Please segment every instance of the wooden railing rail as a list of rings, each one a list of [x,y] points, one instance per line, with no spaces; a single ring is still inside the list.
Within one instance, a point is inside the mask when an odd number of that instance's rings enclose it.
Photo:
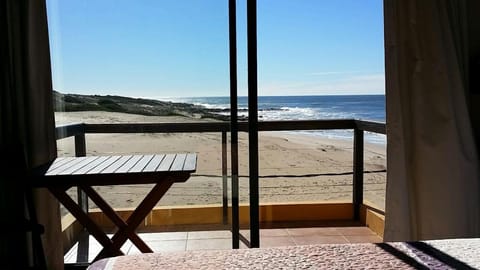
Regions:
[[[196,122],[192,123],[130,123],[108,124],[83,124],[83,131],[86,133],[179,133],[202,132],[226,132],[230,131],[230,126],[228,122]],[[258,123],[259,131],[277,131],[300,130],[321,130],[344,129],[353,129],[357,127],[356,120],[300,120],[278,121],[263,121]],[[239,131],[248,132],[248,122],[239,122]],[[62,128],[69,128],[69,131],[80,129],[77,125],[72,125],[62,126]],[[360,128],[364,127],[368,128],[368,124],[363,124]]]
[[[369,121],[358,120],[354,120],[357,129],[369,132],[381,134],[386,134],[386,125],[385,123]]]
[[[73,124],[60,125],[56,127],[56,138],[57,140],[66,138],[78,135],[85,134],[85,126],[88,124],[80,123],[71,123]]]

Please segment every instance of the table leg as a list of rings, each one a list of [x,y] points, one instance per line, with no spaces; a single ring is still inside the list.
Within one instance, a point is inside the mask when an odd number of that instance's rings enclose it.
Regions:
[[[112,251],[117,250],[122,246],[129,237],[131,235],[135,233],[135,230],[157,203],[163,196],[174,182],[174,179],[167,178],[169,179],[164,179],[160,182],[156,184],[126,221],[127,226],[119,229],[111,239],[113,242],[111,246],[106,247],[99,253],[95,259],[96,260],[104,257]]]
[[[103,212],[120,230],[125,229],[129,225],[119,216],[118,216],[114,209],[91,187],[82,185],[78,187],[80,187],[88,196]],[[128,235],[128,237],[132,242],[141,252],[146,253],[151,253],[153,252],[139,236],[134,232]]]
[[[81,208],[78,204],[69,197],[64,188],[49,188],[50,191],[70,212],[95,238],[103,247],[108,249],[111,253],[110,254],[115,256],[124,254],[119,250],[109,248],[113,245],[113,241],[110,239],[108,237],[99,226],[97,226]]]

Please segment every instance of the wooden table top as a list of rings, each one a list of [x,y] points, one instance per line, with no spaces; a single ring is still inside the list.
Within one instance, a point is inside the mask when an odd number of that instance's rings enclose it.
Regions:
[[[196,165],[197,155],[194,153],[177,153],[175,154],[126,155],[106,156],[66,157],[60,157],[53,161],[49,166],[45,166],[34,171],[32,182],[33,186],[47,187],[54,185],[62,185],[73,186],[81,184],[86,185],[104,185],[127,184],[155,183],[167,176],[175,178],[176,183],[186,181],[191,173],[196,172]]]

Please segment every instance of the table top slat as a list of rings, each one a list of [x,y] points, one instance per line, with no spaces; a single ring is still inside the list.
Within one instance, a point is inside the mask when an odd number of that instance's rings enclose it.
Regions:
[[[156,171],[156,170],[164,158],[165,156],[165,154],[158,154],[160,155],[155,155],[146,166],[143,170],[143,172],[152,172]]]
[[[184,171],[192,171],[196,170],[196,166],[197,156],[195,153],[188,153],[186,157],[185,162],[183,168]]]
[[[91,157],[86,157],[82,162],[75,164],[77,165],[72,166],[65,170],[57,174],[63,175],[66,175],[71,174],[76,171],[80,169],[97,159],[98,159],[98,156],[89,156]]]
[[[142,157],[143,158],[139,160],[128,172],[132,173],[135,172],[139,172],[143,171],[143,170],[150,161],[154,156],[155,155],[146,155]]]
[[[177,154],[175,159],[170,169],[170,171],[179,171],[183,170],[183,168],[187,154]]]
[[[196,169],[197,153],[172,153],[170,154],[157,154],[135,155],[72,157],[63,158],[57,162],[66,162],[59,166],[54,161],[43,166],[36,168],[30,175],[36,179],[31,183],[37,187],[55,187],[68,188],[74,186],[96,186],[157,183],[163,181],[185,182]],[[53,169],[46,167],[55,163],[57,167]]]
[[[169,171],[172,164],[174,160],[176,155],[174,154],[167,154],[162,161],[156,170],[157,172],[160,171]]]
[[[127,162],[115,171],[115,173],[125,173],[127,172],[136,165],[139,160],[144,156],[142,155],[134,155],[133,157],[128,160],[128,162]]]
[[[99,173],[119,159],[120,159],[121,156],[109,156],[105,161],[99,164],[87,172],[86,174],[97,174]]]
[[[116,161],[108,167],[102,171],[100,172],[103,174],[109,173],[113,173],[124,164],[131,158],[132,158],[132,155],[128,155],[126,156],[122,156]]]
[[[76,171],[71,174],[76,175],[86,174],[86,173],[102,163],[110,157],[107,156],[99,156],[97,159],[91,162],[85,166]]]
[[[46,175],[54,175],[58,174],[67,169],[83,161],[87,157],[72,157],[70,161],[52,170],[50,169],[47,171]]]
[[[52,170],[58,168],[58,167],[63,165],[69,162],[73,161],[73,158],[62,157],[60,158],[55,159],[55,161],[50,165],[49,170]]]

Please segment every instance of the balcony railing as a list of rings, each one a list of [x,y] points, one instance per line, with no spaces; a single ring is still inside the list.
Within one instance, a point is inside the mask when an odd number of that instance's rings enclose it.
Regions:
[[[227,134],[230,130],[230,123],[226,122],[197,122],[193,123],[136,123],[102,124],[92,124],[78,123],[59,126],[56,129],[56,136],[57,140],[73,136],[75,141],[75,156],[86,156],[86,150],[85,134],[144,133],[221,133],[222,141],[221,165],[222,177],[222,216],[223,224],[228,224],[229,220],[228,193],[227,148]],[[352,193],[353,215],[352,220],[360,220],[360,210],[363,203],[364,177],[364,132],[368,132],[380,134],[386,134],[386,125],[383,123],[349,119],[343,119],[339,120],[300,120],[278,121],[263,121],[258,123],[258,129],[260,132],[265,131],[303,131],[326,130],[352,130],[354,138],[353,141],[353,186]],[[88,212],[88,200],[85,194],[80,190],[78,190],[78,203],[87,214]],[[248,122],[240,122],[238,126],[240,132],[248,132]],[[232,213],[238,213],[238,205],[232,204]],[[384,214],[382,210],[378,209],[374,209],[377,213]],[[257,224],[253,230],[259,230]],[[247,243],[246,238],[241,241]],[[232,162],[238,163],[238,159]]]

